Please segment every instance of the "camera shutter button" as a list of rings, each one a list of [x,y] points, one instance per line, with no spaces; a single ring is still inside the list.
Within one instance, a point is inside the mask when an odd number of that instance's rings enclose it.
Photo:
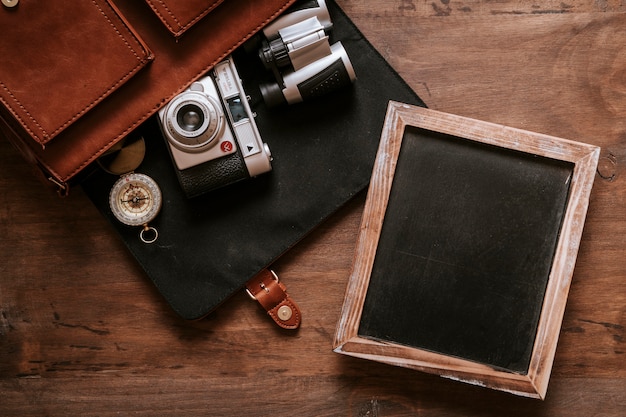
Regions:
[[[194,82],[189,88],[190,91],[204,92],[204,88],[202,84],[199,82]]]

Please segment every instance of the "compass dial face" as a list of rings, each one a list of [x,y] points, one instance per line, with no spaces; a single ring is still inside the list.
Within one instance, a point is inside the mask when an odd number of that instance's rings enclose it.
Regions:
[[[154,219],[160,210],[162,198],[160,189],[154,180],[146,175],[136,173],[132,173],[123,176],[115,183],[111,191],[109,201],[112,212],[119,221],[127,225],[134,226],[139,226],[144,225]]]

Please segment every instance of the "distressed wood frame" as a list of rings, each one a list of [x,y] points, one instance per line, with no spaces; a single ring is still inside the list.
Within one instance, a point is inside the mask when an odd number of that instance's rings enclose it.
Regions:
[[[528,397],[543,399],[546,393],[561,325],[587,211],[600,151],[599,147],[471,119],[390,101],[365,206],[354,261],[334,342],[334,352],[418,370],[448,378]],[[359,336],[358,331],[370,277],[406,126],[411,126],[527,153],[570,162],[574,165],[567,205],[543,302],[529,367],[526,374],[510,372],[472,361],[385,341],[379,341]]]

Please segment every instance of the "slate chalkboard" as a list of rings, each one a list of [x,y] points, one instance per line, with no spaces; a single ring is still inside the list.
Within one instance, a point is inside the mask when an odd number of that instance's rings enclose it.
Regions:
[[[541,157],[414,128],[406,128],[359,328],[359,335],[392,341],[468,359],[522,373],[528,369],[541,307],[566,206],[573,163]]]
[[[335,352],[416,369],[475,384],[536,398],[545,396],[598,159],[599,147],[493,124],[392,101],[388,109],[365,206],[355,257],[334,342]]]

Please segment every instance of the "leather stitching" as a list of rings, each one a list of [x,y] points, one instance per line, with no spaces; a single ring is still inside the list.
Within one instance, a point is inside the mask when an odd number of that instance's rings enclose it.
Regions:
[[[127,37],[124,36],[96,0],[92,0],[92,2],[106,20],[124,42],[129,49],[137,59],[137,64],[133,67],[81,110],[73,115],[52,132],[48,132],[44,129],[27,109],[11,92],[4,83],[0,83],[3,89],[9,93],[9,95],[20,109],[23,110],[33,124],[38,128],[40,132],[36,132],[29,126],[25,123],[23,118],[19,117],[14,110],[4,99],[0,98],[3,103],[20,122],[31,135],[40,139],[40,142],[45,143],[84,114],[121,85],[130,77],[145,65],[149,58],[145,49],[146,56],[141,56],[130,44]],[[126,26],[127,35],[135,41],[139,49],[143,49],[136,38],[130,30]],[[105,0],[105,4],[110,8],[110,13],[117,16],[116,12],[109,3],[109,0]],[[120,20],[120,25],[124,22]]]
[[[80,165],[66,176],[62,177],[49,166],[46,162],[42,161],[42,165],[59,180],[66,182],[73,177],[98,158],[101,154],[127,135],[139,125],[145,121],[150,117],[165,103],[172,99],[187,87],[186,86],[173,94],[169,97],[157,103],[147,112],[124,130]],[[203,69],[189,80],[187,84],[191,84],[195,80],[206,73],[219,62],[229,55],[239,46],[271,21],[284,12],[289,7],[290,2],[279,9],[267,19],[252,30],[239,42],[233,46]]]
[[[267,312],[277,324],[282,327],[288,329],[293,329],[299,327],[301,317],[300,316],[299,308],[292,302],[287,298],[285,298],[271,310]],[[284,321],[279,318],[276,313],[281,306],[286,305],[291,308],[294,315],[289,321]],[[294,324],[287,324],[291,322]]]
[[[166,12],[176,23],[179,27],[173,27],[159,9],[159,5],[155,4],[155,0],[146,0],[149,4],[151,8],[157,15],[162,22],[168,29],[172,33],[176,36],[180,35],[224,1],[225,0],[216,0],[212,3],[208,4],[204,9],[200,10],[198,14],[186,23],[181,23],[175,14],[174,14],[163,0],[156,0]]]

